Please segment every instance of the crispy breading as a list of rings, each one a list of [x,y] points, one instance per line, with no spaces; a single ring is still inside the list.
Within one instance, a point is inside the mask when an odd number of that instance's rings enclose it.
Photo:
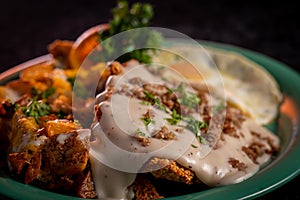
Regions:
[[[181,166],[173,160],[159,158],[155,157],[148,163],[148,167],[153,167],[157,168],[158,166],[162,168],[159,169],[151,172],[153,176],[158,177],[156,178],[161,178],[173,181],[180,182],[187,184],[191,184],[198,181],[193,171],[190,170]]]
[[[57,137],[52,137],[47,141],[43,147],[42,153],[43,153],[44,168],[49,171],[52,171],[52,174],[61,175],[70,175],[82,172],[85,169],[88,162],[89,154],[88,149],[84,143],[79,139],[78,140],[78,135],[77,131],[72,131],[72,132],[64,134],[57,135]],[[62,143],[59,138],[60,137],[65,138]]]
[[[46,132],[48,137],[53,137],[51,136],[57,135],[63,133],[67,133],[78,129],[79,128],[78,125],[77,125],[70,121],[66,120],[61,120],[57,119],[59,120],[51,120],[46,122],[45,125]]]
[[[134,199],[137,200],[145,200],[156,199],[160,199],[164,197],[160,195],[159,194],[155,187],[146,176],[145,174],[138,174],[134,182],[129,188],[130,189],[134,192]]]
[[[91,171],[89,167],[87,168],[87,173],[82,173],[82,174],[78,179],[77,184],[78,182],[77,192],[77,196],[81,197],[82,198],[90,198],[88,199],[94,198],[98,195],[97,194],[95,190],[94,184],[92,180]]]
[[[86,177],[84,172],[87,168],[89,156],[89,147],[83,135],[77,131],[79,127],[73,122],[65,120],[52,120],[51,116],[47,116],[48,121],[41,120],[42,124],[37,124],[33,117],[26,117],[21,113],[17,111],[13,116],[11,120],[12,128],[9,132],[10,148],[9,146],[8,162],[11,173],[19,180],[27,184],[33,184],[46,189],[57,189],[62,188],[74,191],[82,190],[85,194],[86,189],[82,188],[87,186],[84,182],[88,183],[88,177]],[[40,127],[46,124],[51,124],[51,126]],[[63,128],[61,128],[61,124],[65,124]],[[87,193],[92,195],[92,191]],[[50,134],[52,130],[53,134]]]

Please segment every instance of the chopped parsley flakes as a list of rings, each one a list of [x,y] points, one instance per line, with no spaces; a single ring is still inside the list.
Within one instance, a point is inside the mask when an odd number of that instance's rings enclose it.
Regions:
[[[198,120],[197,121],[194,117],[190,116],[188,117],[183,117],[183,121],[187,122],[187,128],[193,132],[195,134],[199,133],[201,129],[206,128],[207,128],[208,125],[204,122],[202,122]]]
[[[54,87],[50,87],[48,88],[44,91],[43,92],[34,87],[32,87],[31,90],[32,95],[42,99],[46,99],[51,96],[51,95],[55,93],[55,89]]]
[[[172,125],[176,125],[181,119],[181,115],[177,113],[176,109],[173,109],[171,116],[171,118],[166,118],[167,121]]]
[[[179,96],[180,96],[177,100],[177,102],[190,108],[194,108],[201,103],[201,100],[196,94],[189,92],[186,91],[184,83],[182,83],[178,86],[177,91],[179,92]]]
[[[136,135],[140,137],[144,137],[147,135],[138,128],[136,131]]]
[[[149,109],[143,116],[144,117],[140,118],[145,125],[147,130],[148,130],[148,127],[150,123],[156,124],[155,123],[155,122],[151,117]]]
[[[37,100],[37,96],[31,100],[27,106],[22,108],[22,112],[28,117],[34,117],[34,118],[38,124],[39,122],[39,117],[42,117],[50,114],[51,107],[46,103],[41,100]]]
[[[145,105],[152,105],[170,115],[171,116],[164,119],[171,125],[177,125],[181,120],[186,123],[185,128],[191,131],[195,136],[200,143],[204,143],[205,142],[203,138],[201,136],[201,130],[202,130],[208,127],[207,123],[203,121],[200,121],[196,119],[192,116],[191,115],[187,116],[183,116],[174,108],[173,107],[172,112],[168,111],[166,107],[161,101],[161,99],[150,92],[145,90],[144,93],[145,97],[145,101],[144,101],[140,104]],[[187,106],[187,107],[192,109],[196,109],[199,104],[201,103],[201,99],[196,94],[186,91],[186,89],[184,83],[181,83],[176,90],[173,90],[178,93],[178,97],[176,101],[181,105]],[[152,119],[150,115],[149,110],[141,119],[145,125],[148,130],[148,125],[151,123],[155,123]],[[168,92],[172,93],[173,91],[172,90],[168,89]]]
[[[145,3],[135,3],[130,6],[128,2],[124,0],[119,0],[117,6],[112,10],[113,14],[113,19],[109,23],[109,29],[104,31],[100,35],[100,41],[103,49],[99,56],[100,61],[109,61],[115,58],[117,58],[116,60],[122,63],[127,61],[131,59],[135,59],[142,63],[151,63],[152,58],[149,52],[150,51],[155,53],[157,48],[159,48],[163,40],[162,34],[157,31],[153,30],[145,29],[138,29],[136,28],[148,27],[153,16],[153,8],[151,4]],[[124,37],[121,44],[117,39],[113,39],[110,37],[125,31],[131,30],[135,29],[134,34],[130,34],[130,36]],[[149,46],[152,48],[137,48],[141,46]]]
[[[165,111],[167,114],[167,110],[164,104],[163,105],[160,99],[160,98],[154,96],[151,92],[147,91],[144,91],[145,96],[146,100],[148,100],[150,103],[150,105],[153,105],[159,109]],[[146,105],[146,103],[143,104]]]

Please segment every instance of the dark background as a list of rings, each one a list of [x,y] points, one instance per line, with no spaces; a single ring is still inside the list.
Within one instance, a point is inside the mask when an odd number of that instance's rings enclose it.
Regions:
[[[236,45],[262,53],[282,62],[300,72],[300,52],[298,48],[300,44],[300,21],[296,18],[300,18],[299,8],[296,4],[289,1],[274,2],[242,1],[187,1],[161,0],[153,1],[148,0],[155,6],[155,16],[151,25],[161,27],[173,29],[186,34],[193,38],[213,41]],[[0,72],[28,60],[47,53],[47,45],[56,39],[74,40],[86,29],[100,23],[106,23],[111,17],[110,9],[115,6],[115,1],[86,0],[82,1],[29,0],[23,1],[9,0],[1,2],[0,11]],[[300,183],[300,176],[282,187],[257,199],[299,199],[300,193],[299,187]]]

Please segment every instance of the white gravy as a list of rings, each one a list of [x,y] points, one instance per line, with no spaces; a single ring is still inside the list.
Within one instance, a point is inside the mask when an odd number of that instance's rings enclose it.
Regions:
[[[223,139],[220,139],[220,134],[217,129],[212,128],[216,142],[210,145],[199,142],[191,131],[185,128],[186,122],[181,122],[176,125],[171,125],[165,120],[171,115],[151,105],[143,105],[142,101],[119,92],[122,86],[126,85],[131,89],[136,87],[128,82],[133,78],[141,77],[144,82],[154,83],[167,85],[171,88],[175,86],[163,81],[160,77],[149,72],[146,66],[126,66],[121,75],[111,77],[106,87],[112,87],[116,90],[112,95],[105,99],[106,91],[103,94],[103,101],[99,104],[102,115],[100,120],[92,129],[92,136],[93,140],[90,147],[90,153],[93,177],[97,193],[99,198],[126,199],[130,199],[130,193],[127,189],[133,182],[138,172],[150,171],[144,165],[153,157],[165,158],[175,160],[181,165],[194,171],[197,177],[204,183],[210,186],[224,185],[240,182],[248,178],[258,171],[260,166],[270,160],[270,154],[265,154],[258,159],[256,164],[241,150],[243,146],[248,146],[254,141],[259,139],[250,133],[253,131],[260,134],[260,138],[267,137],[272,139],[274,146],[279,146],[279,139],[269,131],[248,119],[242,123],[239,130],[243,136],[238,138],[223,134]],[[162,126],[166,126],[170,130],[176,134],[177,139],[173,140],[166,140],[151,138],[154,132],[158,131]],[[137,130],[143,133],[143,137],[152,139],[150,145],[143,147],[136,137]],[[146,127],[141,119],[145,113],[151,109],[152,117],[152,122]],[[232,158],[236,159],[243,163],[246,167],[242,170],[235,168],[228,162]],[[264,143],[268,148],[272,147],[265,141],[259,140],[260,143]],[[195,115],[200,122],[202,120],[201,116]]]

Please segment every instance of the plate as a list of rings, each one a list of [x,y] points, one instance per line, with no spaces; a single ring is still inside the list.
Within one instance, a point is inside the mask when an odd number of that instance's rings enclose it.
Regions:
[[[192,199],[204,199],[208,200],[213,199],[224,199],[225,195],[227,199],[244,199],[257,197],[273,190],[288,182],[300,173],[300,161],[299,157],[300,153],[299,120],[300,87],[295,87],[295,85],[300,85],[300,77],[298,73],[284,64],[266,56],[249,50],[234,46],[204,41],[198,41],[203,45],[241,54],[260,65],[270,72],[278,82],[284,95],[284,100],[280,108],[280,113],[277,126],[277,131],[282,143],[281,150],[276,158],[270,164],[263,168],[254,176],[240,183],[226,186],[222,186],[213,188],[203,191],[178,197],[167,198],[177,200]],[[68,199],[72,200],[81,198],[72,197],[49,192],[29,185],[25,185],[12,179],[4,172],[0,170],[0,197],[5,197],[15,199]],[[51,55],[46,55],[26,62],[0,74],[0,85],[4,84],[8,81],[18,77],[19,72],[24,69],[35,64],[47,61],[51,59]]]

